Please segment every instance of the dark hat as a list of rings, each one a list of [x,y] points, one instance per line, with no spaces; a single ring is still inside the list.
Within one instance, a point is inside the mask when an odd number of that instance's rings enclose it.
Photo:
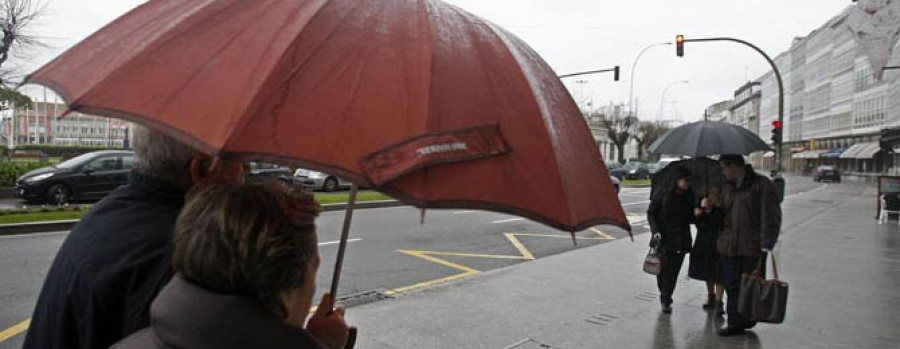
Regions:
[[[719,156],[719,162],[727,166],[742,166],[746,165],[745,159],[742,155],[736,154],[727,154]]]

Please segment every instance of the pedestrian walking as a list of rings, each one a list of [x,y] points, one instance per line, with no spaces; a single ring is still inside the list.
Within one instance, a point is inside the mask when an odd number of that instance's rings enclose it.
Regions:
[[[690,229],[690,225],[694,220],[695,197],[692,191],[690,182],[691,172],[686,168],[678,167],[671,181],[664,190],[659,191],[652,197],[648,212],[648,218],[653,234],[651,241],[651,247],[656,247],[663,250],[664,260],[661,272],[657,276],[657,283],[660,293],[662,312],[667,314],[671,312],[672,296],[674,292],[679,274],[686,254],[690,252],[692,240]]]
[[[134,168],[130,174],[129,183],[115,190],[91,209],[71,231],[56,256],[43,285],[23,348],[55,348],[64,349],[105,348],[149,324],[149,307],[156,294],[172,278],[172,229],[183,204],[185,192],[199,181],[210,179],[239,184],[243,181],[243,164],[211,158],[160,133],[137,126],[134,138]]]
[[[724,223],[724,213],[721,207],[722,203],[720,190],[716,186],[711,186],[705,191],[710,194],[701,200],[700,207],[696,212],[696,221],[697,233],[691,253],[689,263],[688,276],[696,280],[705,281],[708,293],[707,303],[703,304],[704,309],[713,311],[718,315],[724,315],[724,307],[723,302],[724,288],[721,282],[721,267],[716,244]]]
[[[722,277],[727,296],[727,324],[718,331],[719,335],[728,336],[744,333],[746,329],[751,328],[756,324],[743,319],[738,312],[738,304],[742,274],[749,274],[760,265],[761,277],[765,277],[765,260],[767,252],[771,252],[778,238],[781,222],[781,210],[776,191],[771,180],[756,173],[752,167],[746,164],[742,155],[722,155],[719,160],[724,174],[729,182],[724,189],[723,202],[724,222],[722,231],[717,241],[717,249],[721,257]]]
[[[159,348],[222,349],[237,348],[317,348],[344,349],[349,333],[342,307],[331,311],[329,304],[330,297],[327,293],[307,323],[316,287],[316,275],[320,262],[317,246],[315,220],[321,209],[312,196],[282,185],[271,183],[234,187],[211,183],[192,190],[175,226],[173,264],[175,275],[154,300],[150,309],[151,325],[120,342],[113,347],[130,349]]]

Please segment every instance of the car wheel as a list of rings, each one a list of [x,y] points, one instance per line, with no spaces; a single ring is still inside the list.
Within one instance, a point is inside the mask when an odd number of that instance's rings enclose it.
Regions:
[[[57,205],[65,205],[70,203],[72,198],[72,191],[64,184],[58,183],[53,185],[47,190],[46,197],[46,202],[50,204]]]
[[[338,188],[338,181],[334,178],[327,178],[323,186],[323,190],[327,192],[333,192],[337,190]]]

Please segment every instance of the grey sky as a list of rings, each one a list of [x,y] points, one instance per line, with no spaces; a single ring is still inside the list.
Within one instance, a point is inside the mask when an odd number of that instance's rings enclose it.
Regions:
[[[793,37],[806,35],[852,3],[848,0],[628,0],[450,0],[448,1],[501,25],[523,38],[560,74],[578,71],[608,68],[617,65],[622,67],[622,81],[614,83],[610,74],[582,77],[589,82],[579,85],[571,78],[567,83],[576,99],[592,100],[597,104],[627,101],[631,66],[640,50],[652,43],[670,41],[680,32],[688,37],[733,36],[755,43],[773,56],[787,49]],[[732,97],[733,90],[749,79],[755,79],[767,70],[766,62],[748,48],[728,43],[687,43],[685,58],[676,58],[674,47],[658,47],[647,52],[638,65],[635,82],[635,92],[643,117],[656,117],[663,89],[672,82],[689,79],[689,84],[676,86],[669,90],[666,100],[678,103],[666,105],[669,118],[677,108],[677,115],[685,119],[697,119],[707,105]],[[31,62],[22,62],[28,70],[36,68],[106,24],[144,1],[140,0],[48,0],[46,15],[35,32],[48,38],[53,48],[37,54]]]

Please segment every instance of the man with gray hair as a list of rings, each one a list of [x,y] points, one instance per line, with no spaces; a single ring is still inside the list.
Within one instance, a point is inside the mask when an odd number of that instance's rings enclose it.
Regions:
[[[244,169],[242,163],[207,156],[161,133],[137,126],[134,134],[135,164],[127,185],[120,187],[94,206],[73,229],[60,249],[45,280],[23,348],[107,348],[119,340],[149,325],[149,307],[155,296],[172,277],[172,232],[175,221],[184,203],[185,192],[202,180],[224,181],[238,185],[243,182]]]

